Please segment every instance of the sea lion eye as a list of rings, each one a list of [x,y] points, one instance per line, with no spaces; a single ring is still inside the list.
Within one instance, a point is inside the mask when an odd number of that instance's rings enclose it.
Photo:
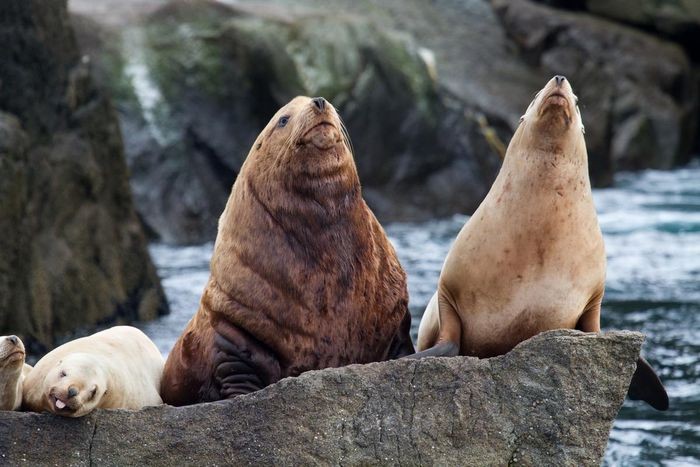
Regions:
[[[288,116],[283,116],[279,119],[278,123],[278,127],[282,128],[283,127],[288,123],[290,117]]]
[[[59,374],[59,377],[62,378],[67,376],[67,375],[65,371],[66,370],[61,370]]]
[[[94,399],[95,396],[97,391],[97,386],[95,386],[93,390],[91,392],[89,399],[90,400]]]

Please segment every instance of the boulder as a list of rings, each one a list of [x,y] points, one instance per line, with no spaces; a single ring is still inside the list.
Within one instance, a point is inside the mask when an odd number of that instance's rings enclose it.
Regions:
[[[31,353],[41,353],[52,347],[59,338],[84,326],[151,319],[168,310],[157,275],[149,257],[143,232],[133,208],[118,123],[110,103],[93,85],[88,60],[81,57],[70,25],[65,1],[7,0],[0,5],[0,82],[0,269],[0,334],[14,333],[22,336]]]
[[[102,70],[99,81],[116,97],[121,119],[137,207],[148,226],[164,241],[189,243],[212,239],[231,184],[254,138],[276,109],[296,94],[323,95],[337,105],[351,133],[365,196],[381,221],[414,220],[472,212],[487,191],[500,164],[497,155],[507,143],[535,92],[554,74],[567,74],[581,98],[581,108],[587,129],[592,180],[596,186],[610,185],[615,171],[673,167],[688,160],[698,133],[698,89],[696,75],[684,51],[670,41],[584,13],[560,11],[524,0],[275,0],[230,2],[150,0],[146,2],[73,0],[80,41]]]
[[[570,79],[580,99],[592,176],[598,185],[612,182],[612,174],[620,170],[636,170],[646,168],[667,169],[687,161],[694,141],[698,111],[698,91],[690,62],[680,46],[648,34],[586,14],[565,12],[524,0],[491,0],[506,30],[532,65],[547,70],[548,74],[564,74]]]
[[[112,92],[119,108],[137,205],[144,220],[164,241],[190,243],[212,239],[231,186],[256,136],[276,110],[296,95],[324,96],[338,108],[352,136],[356,160],[367,200],[382,220],[416,219],[473,210],[487,190],[500,163],[483,134],[474,112],[454,95],[443,92],[437,84],[429,51],[418,48],[409,36],[398,34],[363,17],[350,14],[338,15],[323,10],[296,12],[282,8],[233,8],[214,2],[186,2],[174,1],[150,14],[139,24],[115,31],[77,14],[81,43],[99,62],[104,86]],[[114,43],[121,44],[121,50],[114,50]]]
[[[602,0],[585,0],[585,6],[587,10],[595,14],[657,31],[690,44],[689,39],[700,39],[700,3],[694,0],[663,1],[653,0],[620,0],[613,2]]]
[[[228,401],[177,408],[164,406],[135,411],[99,410],[81,419],[68,419],[46,414],[0,413],[0,454],[3,463],[30,465],[273,465],[484,465],[601,465],[612,423],[625,397],[643,339],[641,333],[613,332],[599,335],[568,331],[549,331],[524,342],[505,356],[482,360],[464,357],[395,361],[308,372],[296,378],[289,378],[255,393]]]

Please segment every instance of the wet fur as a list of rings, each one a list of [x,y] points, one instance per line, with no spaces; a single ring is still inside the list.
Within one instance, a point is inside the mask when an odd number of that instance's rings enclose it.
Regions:
[[[294,376],[308,370],[384,360],[414,352],[409,336],[410,320],[405,274],[385,233],[361,197],[360,186],[347,135],[334,109],[328,103],[323,115],[315,111],[310,99],[298,97],[278,112],[257,139],[244,164],[219,223],[219,230],[211,264],[211,275],[202,296],[199,309],[172,350],[166,364],[161,392],[166,403],[181,405],[228,398],[257,390],[287,376]],[[320,150],[305,140],[308,131],[323,119],[332,122],[338,139],[330,149]],[[279,128],[278,120],[288,114],[290,128]]]

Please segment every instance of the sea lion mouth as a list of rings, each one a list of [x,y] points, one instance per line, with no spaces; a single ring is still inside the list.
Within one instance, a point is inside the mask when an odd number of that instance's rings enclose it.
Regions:
[[[567,97],[563,94],[557,91],[555,91],[546,97],[545,102],[551,105],[551,104],[564,106],[568,106],[568,101]]]
[[[14,362],[22,360],[24,360],[25,356],[25,352],[20,350],[16,350],[6,356],[1,360],[0,361],[5,362]]]
[[[556,111],[558,110],[563,111],[565,119],[567,123],[571,120],[571,110],[569,100],[566,95],[557,90],[547,95],[544,99],[540,109],[540,115],[543,115],[552,111]]]
[[[72,414],[76,412],[78,408],[70,406],[68,401],[66,402],[60,398],[52,394],[49,397],[49,401],[53,410],[58,413]]]
[[[325,150],[330,149],[342,140],[342,139],[336,125],[329,121],[325,120],[318,123],[305,132],[300,141],[302,145],[312,143],[317,149]]]

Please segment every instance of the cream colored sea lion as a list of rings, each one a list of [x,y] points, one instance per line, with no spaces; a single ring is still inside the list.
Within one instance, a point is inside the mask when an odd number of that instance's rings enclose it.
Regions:
[[[10,336],[0,336],[0,410],[16,410],[20,408],[22,400],[22,394],[23,382],[31,366],[25,364],[25,349],[22,341],[16,336],[12,335]]]
[[[211,266],[211,273],[198,310],[168,356],[161,391],[166,404],[181,405],[224,399],[254,391],[279,380],[309,370],[383,360],[412,353],[406,276],[381,226],[363,200],[350,145],[340,119],[333,106],[322,98],[297,97],[277,112],[255,142],[241,170],[220,220]]]
[[[23,405],[26,409],[38,412],[47,411],[67,417],[82,417],[97,408],[117,408],[134,409],[162,404],[159,389],[164,362],[163,357],[153,342],[141,330],[128,326],[116,326],[101,332],[66,343],[45,355],[28,374],[24,384],[24,400]]]
[[[508,147],[502,168],[486,198],[460,232],[445,261],[437,291],[426,309],[419,328],[417,357],[435,355],[463,355],[489,357],[506,353],[519,343],[545,330],[564,328],[593,332],[600,332],[600,312],[605,283],[606,259],[603,240],[592,197],[582,119],[571,86],[563,76],[555,76],[537,95],[528,108]],[[657,376],[644,360],[640,359],[630,390],[630,397],[643,399],[663,411],[668,407],[668,397]]]

